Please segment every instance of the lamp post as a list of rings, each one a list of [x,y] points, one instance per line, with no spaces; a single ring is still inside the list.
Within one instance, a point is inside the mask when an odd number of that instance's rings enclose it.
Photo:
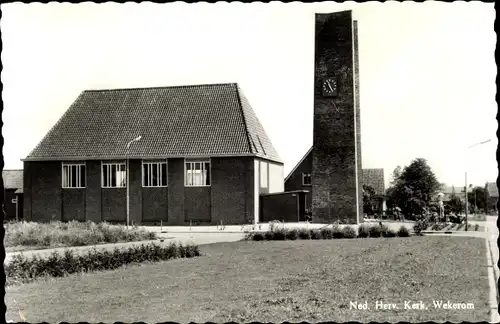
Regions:
[[[467,171],[465,171],[465,231],[468,231],[468,195],[467,176]],[[487,143],[491,141],[491,139],[488,139],[488,140],[474,144],[468,147],[467,149],[469,149],[473,147]]]
[[[142,137],[143,136],[138,136],[138,137],[134,139],[127,143],[126,160],[126,182],[127,180],[126,187],[126,198],[127,218],[126,222],[127,229],[129,228],[130,214],[129,198],[130,198],[129,177],[129,151],[130,145],[134,142],[139,141]]]

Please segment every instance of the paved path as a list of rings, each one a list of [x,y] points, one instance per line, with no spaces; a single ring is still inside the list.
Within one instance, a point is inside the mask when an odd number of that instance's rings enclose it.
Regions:
[[[66,250],[73,250],[78,253],[84,253],[94,248],[101,250],[112,250],[116,248],[126,248],[135,245],[154,243],[165,246],[173,242],[182,243],[182,244],[193,243],[200,245],[221,242],[231,242],[240,240],[244,237],[243,233],[234,234],[230,233],[212,233],[208,234],[204,233],[194,233],[190,234],[186,233],[177,233],[173,234],[171,233],[167,235],[163,234],[159,236],[165,241],[154,240],[109,244],[102,244],[89,246],[73,247],[65,247],[48,249],[17,252],[10,252],[6,253],[4,264],[9,263],[14,255],[21,254],[29,258],[36,254],[45,258],[55,251],[62,254]]]

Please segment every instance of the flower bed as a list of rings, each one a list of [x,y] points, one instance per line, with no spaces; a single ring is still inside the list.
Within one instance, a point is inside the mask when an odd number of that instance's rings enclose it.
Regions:
[[[77,221],[65,222],[56,221],[48,223],[24,222],[12,222],[5,224],[5,234],[4,245],[11,250],[22,250],[22,247],[37,248],[42,248],[91,245],[105,243],[129,242],[147,240],[153,240],[157,238],[156,233],[152,232],[132,226],[127,229],[125,225],[114,225],[104,222],[97,223],[91,222],[79,222]]]

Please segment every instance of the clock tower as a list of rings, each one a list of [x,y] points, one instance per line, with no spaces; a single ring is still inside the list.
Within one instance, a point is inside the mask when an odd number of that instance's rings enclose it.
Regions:
[[[312,190],[312,210],[314,222],[327,223],[339,222],[346,224],[358,224],[362,222],[361,141],[359,105],[359,79],[357,33],[357,21],[353,21],[351,11],[344,11],[327,14],[316,14],[315,31],[314,112]]]

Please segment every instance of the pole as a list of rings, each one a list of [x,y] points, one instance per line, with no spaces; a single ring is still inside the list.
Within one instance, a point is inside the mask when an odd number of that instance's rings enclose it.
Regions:
[[[126,192],[127,216],[126,225],[128,230],[129,226],[129,214],[130,210],[129,201],[129,165],[128,150],[127,148],[126,157],[126,181],[127,179],[126,188]]]
[[[467,170],[465,173],[465,231],[468,231],[468,195],[467,178]]]
[[[16,196],[15,202],[16,206],[16,213],[15,218],[16,216],[16,223],[18,220],[18,206],[19,196]]]

